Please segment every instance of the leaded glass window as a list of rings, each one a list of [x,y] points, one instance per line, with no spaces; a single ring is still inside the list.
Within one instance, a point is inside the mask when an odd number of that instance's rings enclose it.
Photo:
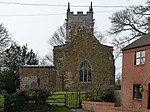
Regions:
[[[90,82],[91,80],[91,67],[88,61],[84,61],[80,64],[79,73],[79,81],[82,82]]]

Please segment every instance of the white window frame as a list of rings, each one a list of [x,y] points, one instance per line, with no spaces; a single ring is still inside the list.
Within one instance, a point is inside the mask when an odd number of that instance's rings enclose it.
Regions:
[[[145,64],[145,61],[146,51],[144,50],[140,51],[136,51],[135,54],[136,52],[135,57],[135,65],[141,65]]]

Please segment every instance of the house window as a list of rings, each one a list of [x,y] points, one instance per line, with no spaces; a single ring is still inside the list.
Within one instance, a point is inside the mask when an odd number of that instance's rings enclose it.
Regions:
[[[142,99],[142,93],[140,91],[140,85],[142,84],[134,84],[133,87],[133,98],[136,99]]]
[[[136,59],[135,62],[136,60],[135,64],[138,65],[145,64],[145,51],[139,51],[137,52],[136,53]]]
[[[91,67],[88,61],[84,61],[80,64],[79,73],[79,81],[82,82],[90,82],[91,80]]]

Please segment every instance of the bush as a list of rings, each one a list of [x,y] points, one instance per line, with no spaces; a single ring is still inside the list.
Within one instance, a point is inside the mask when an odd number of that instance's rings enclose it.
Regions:
[[[3,108],[4,102],[4,96],[0,95],[0,108]]]
[[[29,92],[28,90],[28,94],[27,92],[29,99],[29,101],[34,102],[39,104],[43,104],[47,102],[46,101],[49,95],[49,92],[48,91],[40,90],[30,90]]]
[[[4,97],[5,99],[5,111],[8,112],[11,110],[16,110],[17,112],[21,109],[24,104],[33,103],[41,104],[45,104],[48,96],[48,92],[47,91],[39,90],[31,90],[27,91],[20,91],[15,93],[11,95],[7,94],[6,93]]]
[[[4,109],[6,112],[10,112],[8,111],[12,110],[16,111],[14,110],[18,111],[21,107],[22,106],[28,101],[28,99],[27,101],[28,97],[25,91],[21,91],[17,92],[11,95],[9,94],[5,94],[4,97],[5,98]]]
[[[95,91],[97,90],[93,91],[95,90],[91,91],[88,91],[86,95],[86,99],[91,101],[95,101],[106,102],[114,102],[115,100],[114,93],[115,92],[110,89],[107,89],[103,91]]]

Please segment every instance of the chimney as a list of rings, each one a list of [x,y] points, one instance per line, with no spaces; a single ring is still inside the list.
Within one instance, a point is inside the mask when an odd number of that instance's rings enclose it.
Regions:
[[[148,32],[150,32],[150,17],[148,17]]]

